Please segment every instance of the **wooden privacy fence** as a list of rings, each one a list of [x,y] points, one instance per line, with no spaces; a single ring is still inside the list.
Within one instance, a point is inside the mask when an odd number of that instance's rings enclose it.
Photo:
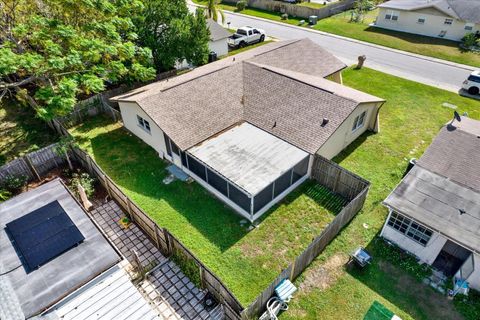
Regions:
[[[320,156],[316,155],[314,159],[312,170],[312,178],[325,187],[342,196],[350,201],[334,219],[310,245],[285,269],[280,274],[256,299],[256,300],[241,313],[244,318],[254,318],[263,312],[266,308],[266,303],[274,294],[275,287],[284,279],[289,279],[292,281],[297,278],[337,235],[343,227],[345,227],[362,208],[367,195],[370,183],[366,180],[352,173],[333,162]]]
[[[197,266],[200,276],[200,282],[201,286],[213,294],[218,301],[224,305],[224,311],[227,319],[235,320],[240,319],[240,315],[243,309],[241,304],[234,295],[211,270],[207,267],[188,249],[174,236],[166,229],[160,227],[119,188],[108,175],[107,176],[91,157],[87,153],[80,149],[74,148],[72,153],[75,160],[102,184],[107,191],[110,197],[116,201],[129,216],[131,220],[137,224],[151,239],[162,253],[167,256],[171,256],[174,252],[178,251]],[[55,128],[62,126],[57,122]]]
[[[0,167],[0,183],[11,177],[26,177],[29,182],[36,179],[41,180],[41,177],[54,168],[64,164],[66,160],[55,152],[56,144],[51,145],[30,153],[20,158],[18,158]]]

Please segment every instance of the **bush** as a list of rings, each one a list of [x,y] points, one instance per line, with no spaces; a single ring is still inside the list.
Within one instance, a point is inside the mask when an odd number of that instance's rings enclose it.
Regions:
[[[194,260],[190,259],[183,253],[179,249],[175,249],[171,257],[172,261],[178,265],[182,271],[197,287],[201,287],[201,277],[199,268]]]
[[[7,200],[11,197],[11,192],[5,189],[0,189],[0,203]]]
[[[18,192],[27,184],[28,178],[27,176],[22,175],[20,176],[8,176],[5,180],[3,184],[3,188],[12,193],[16,193]]]
[[[77,197],[79,197],[78,186],[79,183],[85,190],[85,192],[87,196],[88,197],[92,196],[95,190],[94,189],[94,184],[95,180],[87,173],[83,172],[85,173],[73,173],[70,182],[70,188]]]
[[[480,45],[479,40],[479,36],[478,36],[474,33],[470,33],[468,34],[462,38],[462,46],[467,49],[476,46]]]
[[[247,1],[245,0],[241,0],[236,3],[236,7],[237,11],[242,11],[246,8],[247,4]]]
[[[288,20],[288,14],[287,13],[283,13],[281,16],[281,20]]]
[[[474,290],[470,290],[469,295],[465,296],[460,294],[456,295],[454,301],[455,308],[463,315],[466,320],[476,320],[480,319],[480,293]]]

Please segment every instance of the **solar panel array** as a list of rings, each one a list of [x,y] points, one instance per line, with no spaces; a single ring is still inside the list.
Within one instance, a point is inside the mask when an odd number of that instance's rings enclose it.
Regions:
[[[21,259],[27,272],[35,270],[46,263],[80,243],[85,239],[58,201],[54,201],[19,218],[5,225],[14,242],[15,247],[21,256]]]

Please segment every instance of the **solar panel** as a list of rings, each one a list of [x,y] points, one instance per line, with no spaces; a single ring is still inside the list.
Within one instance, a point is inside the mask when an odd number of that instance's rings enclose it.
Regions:
[[[5,225],[14,242],[15,247],[20,254],[26,270],[30,272],[58,256],[73,247],[82,242],[85,238],[78,229],[67,214],[58,201],[54,201],[19,218]]]

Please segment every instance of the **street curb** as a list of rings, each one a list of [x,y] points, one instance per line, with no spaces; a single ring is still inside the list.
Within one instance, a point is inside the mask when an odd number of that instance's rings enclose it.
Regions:
[[[281,26],[288,27],[295,29],[319,34],[330,37],[340,39],[346,41],[352,42],[382,50],[388,51],[400,54],[413,57],[427,61],[432,62],[463,69],[468,71],[472,71],[476,70],[476,67],[457,63],[441,59],[435,58],[413,53],[408,52],[383,46],[363,41],[350,38],[329,33],[322,31],[310,29],[303,27],[284,23],[268,19],[234,12],[227,10],[222,10],[234,15],[249,18],[265,22],[276,24]],[[198,7],[204,7],[202,6],[189,1],[191,5]]]

